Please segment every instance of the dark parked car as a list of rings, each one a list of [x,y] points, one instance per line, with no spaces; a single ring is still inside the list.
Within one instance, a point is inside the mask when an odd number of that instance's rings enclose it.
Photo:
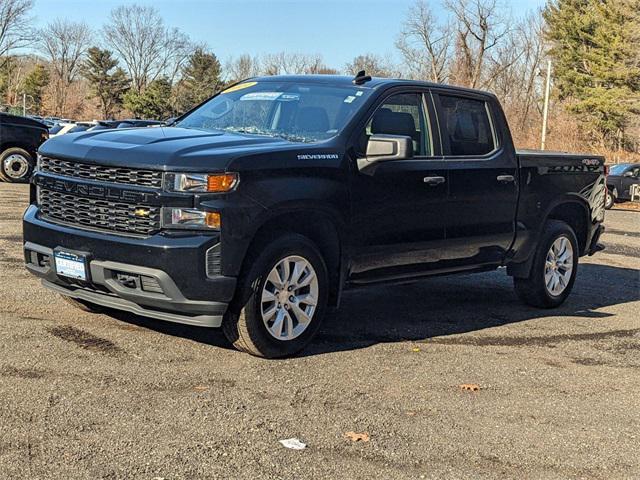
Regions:
[[[607,197],[606,208],[611,209],[616,201],[627,201],[631,199],[631,185],[640,185],[640,163],[626,163],[611,166],[607,179]]]
[[[48,137],[48,129],[46,125],[30,118],[3,113],[0,113],[0,179],[10,182],[23,182],[28,181],[35,166],[37,149]]]
[[[167,127],[86,132],[54,138],[41,147],[40,165],[32,183],[31,202],[23,222],[26,266],[49,288],[80,308],[95,312],[106,306],[163,320],[222,329],[237,349],[267,357],[290,355],[302,349],[314,335],[328,306],[338,306],[344,288],[384,281],[401,282],[435,274],[489,271],[505,265],[521,300],[543,309],[560,306],[570,293],[578,270],[578,258],[599,251],[606,193],[603,156],[515,150],[503,111],[494,94],[422,82],[373,78],[362,73],[355,78],[335,76],[258,77],[229,88]]]

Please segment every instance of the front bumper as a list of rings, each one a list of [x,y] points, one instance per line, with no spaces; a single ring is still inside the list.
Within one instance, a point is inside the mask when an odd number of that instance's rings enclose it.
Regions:
[[[148,237],[128,237],[84,230],[47,222],[38,218],[36,206],[31,206],[25,214],[23,222],[25,261],[27,270],[43,279],[44,286],[62,294],[92,303],[158,319],[207,327],[219,327],[235,291],[236,279],[218,274],[212,275],[207,265],[207,253],[215,249],[220,240],[217,235],[188,233],[174,234],[162,233]],[[81,252],[87,257],[89,274],[88,281],[84,282],[58,276],[53,266],[53,250],[59,247],[72,251]]]

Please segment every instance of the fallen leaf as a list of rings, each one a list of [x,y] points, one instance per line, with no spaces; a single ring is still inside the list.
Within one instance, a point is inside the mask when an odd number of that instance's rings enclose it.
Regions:
[[[279,441],[284,447],[295,450],[302,450],[306,448],[306,444],[300,441],[299,439],[295,438],[290,438],[288,439],[279,440]]]
[[[196,391],[204,391],[208,390],[209,387],[204,385],[198,385],[192,388]]]
[[[406,414],[408,416],[415,416],[416,414],[416,412],[414,411],[407,411]]]
[[[362,433],[358,433],[351,431],[344,433],[344,437],[351,440],[353,442],[359,442],[357,441],[368,442],[370,439],[369,434],[365,432]]]
[[[480,390],[480,386],[477,384],[461,384],[460,387],[462,390],[469,391],[478,391]]]
[[[412,350],[414,352],[420,352],[420,348],[418,347],[413,347]]]

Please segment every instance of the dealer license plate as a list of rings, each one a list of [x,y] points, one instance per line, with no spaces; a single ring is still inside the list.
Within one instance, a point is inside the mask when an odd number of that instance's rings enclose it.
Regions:
[[[72,253],[61,250],[54,252],[55,270],[58,275],[80,280],[86,281],[87,279],[86,264],[85,257]]]

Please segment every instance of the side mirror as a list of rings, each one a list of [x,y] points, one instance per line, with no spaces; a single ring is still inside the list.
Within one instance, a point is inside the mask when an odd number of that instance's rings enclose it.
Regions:
[[[163,122],[163,126],[171,126],[177,119],[177,117],[170,117]]]
[[[633,171],[631,170],[627,171],[622,175],[625,177],[633,177],[634,175],[633,176]]]
[[[366,173],[370,173],[369,171],[375,170],[374,166],[381,162],[395,160],[401,160],[413,158],[413,141],[411,137],[398,135],[375,134],[370,136],[367,146],[366,156],[357,160],[358,169]]]

